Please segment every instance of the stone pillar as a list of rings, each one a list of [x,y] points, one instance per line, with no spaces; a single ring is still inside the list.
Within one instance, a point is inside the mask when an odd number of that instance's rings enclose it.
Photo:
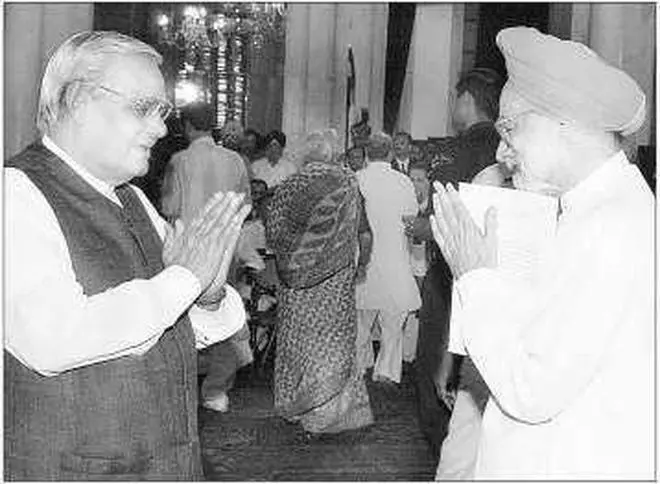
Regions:
[[[655,54],[656,50],[655,41],[655,4],[620,4],[598,3],[590,5],[589,32],[589,46],[611,64],[624,70],[636,80],[646,95],[647,101],[647,121],[642,129],[636,134],[636,143],[645,145],[650,144],[654,138],[655,124]]]
[[[411,48],[401,105],[398,128],[409,131],[414,139],[424,139],[430,137],[439,137],[451,134],[451,99],[454,85],[457,81],[462,62],[464,4],[428,4],[422,3],[417,5]]]
[[[591,10],[589,28],[589,42],[592,49],[609,62],[617,67],[621,67],[623,59],[624,48],[624,16],[627,8],[631,7],[631,4],[598,3],[591,5]]]
[[[637,81],[647,96],[647,123],[636,135],[636,143],[645,145],[654,142],[655,132],[655,5],[650,3],[618,3],[576,3],[572,4],[552,4],[550,32],[564,39],[569,39],[589,46],[609,63],[624,70]]]
[[[307,86],[308,54],[309,20],[310,4],[292,3],[287,6],[284,80],[283,113],[282,128],[290,140],[294,139],[298,133],[304,133],[306,125],[306,114],[305,110]]]

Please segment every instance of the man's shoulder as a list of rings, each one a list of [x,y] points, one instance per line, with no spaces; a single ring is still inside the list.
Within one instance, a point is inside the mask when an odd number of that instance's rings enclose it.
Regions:
[[[219,154],[227,158],[235,159],[236,158],[240,159],[240,154],[235,151],[225,147],[221,145],[214,145],[214,151]]]
[[[484,150],[488,152],[494,152],[499,144],[500,137],[492,122],[483,122],[472,127],[457,138],[456,150]]]
[[[57,156],[45,147],[41,141],[36,141],[29,145],[22,150],[5,161],[4,166],[6,168],[15,168],[22,169],[30,166],[34,160],[48,158],[52,157],[57,158]]]
[[[170,164],[178,164],[182,163],[186,160],[191,157],[191,156],[195,151],[194,145],[190,145],[184,149],[177,151],[171,155],[170,160]]]

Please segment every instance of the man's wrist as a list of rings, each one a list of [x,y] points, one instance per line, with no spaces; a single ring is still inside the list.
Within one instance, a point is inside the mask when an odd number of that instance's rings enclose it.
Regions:
[[[222,287],[209,293],[202,294],[198,299],[196,303],[199,307],[206,310],[213,311],[217,310],[227,294],[226,285],[223,285]]]

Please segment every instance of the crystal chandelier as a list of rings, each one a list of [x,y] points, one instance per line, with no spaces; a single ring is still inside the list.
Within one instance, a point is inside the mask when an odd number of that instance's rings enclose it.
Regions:
[[[217,47],[233,34],[244,35],[250,35],[254,48],[260,48],[270,35],[279,33],[283,28],[283,19],[286,11],[284,3],[215,3],[211,4],[172,4],[168,11],[156,11],[154,15],[154,21],[157,33],[156,38],[158,44],[174,44],[181,48],[212,47]]]
[[[250,85],[250,60],[257,61],[264,58],[266,46],[274,42],[281,42],[284,38],[286,8],[284,3],[217,3],[195,4],[174,3],[164,5],[152,11],[152,38],[164,57],[170,86],[177,107],[196,102],[210,102],[216,106],[218,125],[229,119],[244,119],[248,108]]]

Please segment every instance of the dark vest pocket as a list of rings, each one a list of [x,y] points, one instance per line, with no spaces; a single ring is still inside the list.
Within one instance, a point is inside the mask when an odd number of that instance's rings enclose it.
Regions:
[[[81,448],[74,451],[61,454],[61,467],[65,474],[70,474],[72,479],[108,479],[111,475],[113,479],[137,479],[148,473],[151,459],[147,452],[141,452],[129,454],[121,450],[114,449],[87,447]]]

